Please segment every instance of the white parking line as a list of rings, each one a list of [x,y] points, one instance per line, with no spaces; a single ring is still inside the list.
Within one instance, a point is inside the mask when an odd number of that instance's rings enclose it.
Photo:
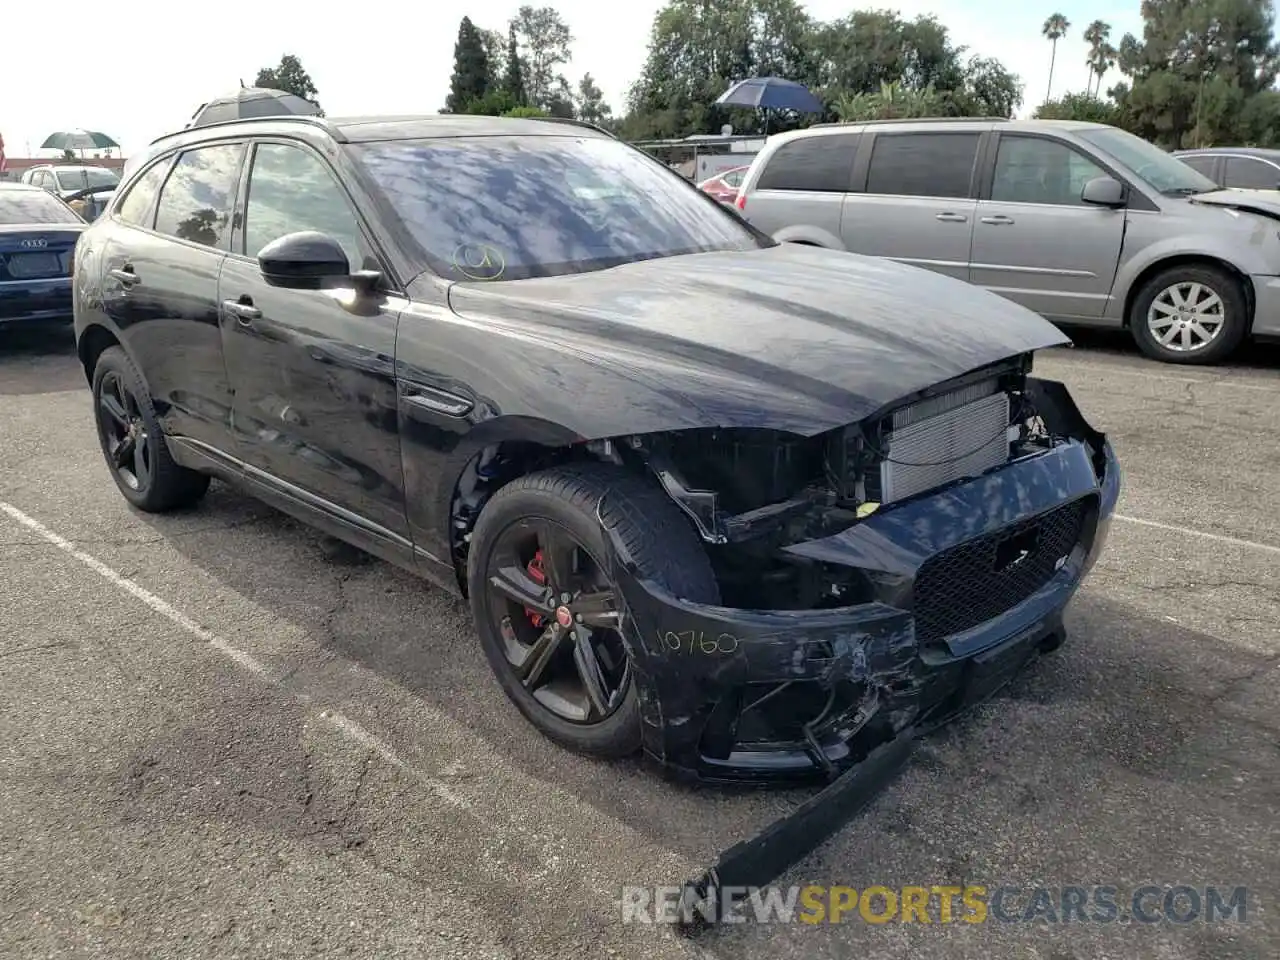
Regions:
[[[676,852],[655,843],[629,825],[598,810],[562,788],[519,771],[497,758],[474,757],[466,765],[477,776],[470,791],[424,771],[359,723],[338,710],[324,708],[305,691],[283,689],[285,677],[254,656],[238,648],[191,619],[175,607],[9,503],[0,500],[0,511],[192,636],[201,641],[250,674],[313,710],[320,720],[350,742],[372,752],[422,786],[431,795],[472,819],[471,832],[493,837],[498,848],[516,838],[533,851],[543,873],[563,887],[565,872],[573,870],[591,887],[606,891],[620,881],[610,866],[565,853],[573,848],[569,838],[588,841],[588,850],[605,848],[623,851],[630,874],[668,882],[696,874],[697,866]],[[559,833],[547,817],[531,822],[522,808],[515,812],[484,803],[492,795],[521,796],[541,795],[569,826]],[[438,744],[463,742],[475,736],[450,717],[422,703],[414,707],[425,728],[433,730]]]
[[[1123,515],[1116,513],[1114,519],[1143,526],[1231,545],[1280,555],[1280,546],[1257,542],[1166,523]]]

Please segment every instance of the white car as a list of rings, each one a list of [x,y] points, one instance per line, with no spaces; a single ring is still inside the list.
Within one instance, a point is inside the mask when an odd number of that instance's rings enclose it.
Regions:
[[[115,171],[104,167],[92,165],[48,164],[30,168],[23,173],[22,182],[42,188],[65,200],[73,194],[92,188],[115,187],[121,180]]]

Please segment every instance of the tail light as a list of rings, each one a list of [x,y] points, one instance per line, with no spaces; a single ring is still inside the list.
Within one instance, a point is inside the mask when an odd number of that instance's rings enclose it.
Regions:
[[[746,200],[745,190],[740,189],[735,198],[734,205],[739,210],[745,210]]]

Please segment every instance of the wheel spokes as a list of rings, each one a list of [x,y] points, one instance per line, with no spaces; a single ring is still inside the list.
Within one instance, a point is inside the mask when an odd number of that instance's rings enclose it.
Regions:
[[[585,630],[576,630],[573,657],[579,678],[590,702],[592,709],[596,715],[603,716],[609,711],[612,700],[608,691],[607,682],[595,651],[590,641],[590,632]]]
[[[554,622],[547,626],[531,646],[521,647],[522,655],[519,663],[512,663],[524,686],[531,690],[537,687],[546,671],[547,666],[559,651],[568,633],[560,624]]]
[[[508,599],[521,606],[546,615],[551,615],[555,608],[555,600],[552,590],[547,586],[536,582],[523,567],[510,564],[501,567],[489,577],[490,586]]]
[[[104,389],[99,399],[100,407],[107,415],[115,426],[121,431],[127,430],[129,425],[129,418],[124,406],[118,397],[108,392]]]
[[[551,523],[539,523],[536,527],[537,540],[542,557],[542,568],[545,572],[548,584],[556,595],[571,591],[573,584],[579,575],[578,556],[578,547],[563,528]]]
[[[612,589],[581,593],[572,600],[572,609],[578,623],[590,628],[603,629],[616,629],[619,622],[619,613],[616,607],[616,600]]]

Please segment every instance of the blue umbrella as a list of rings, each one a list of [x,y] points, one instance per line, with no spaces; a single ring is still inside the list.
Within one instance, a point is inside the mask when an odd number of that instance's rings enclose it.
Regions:
[[[719,105],[744,107],[768,110],[785,110],[803,113],[822,113],[825,108],[823,103],[803,85],[793,81],[775,77],[748,78],[733,85],[714,102]]]

